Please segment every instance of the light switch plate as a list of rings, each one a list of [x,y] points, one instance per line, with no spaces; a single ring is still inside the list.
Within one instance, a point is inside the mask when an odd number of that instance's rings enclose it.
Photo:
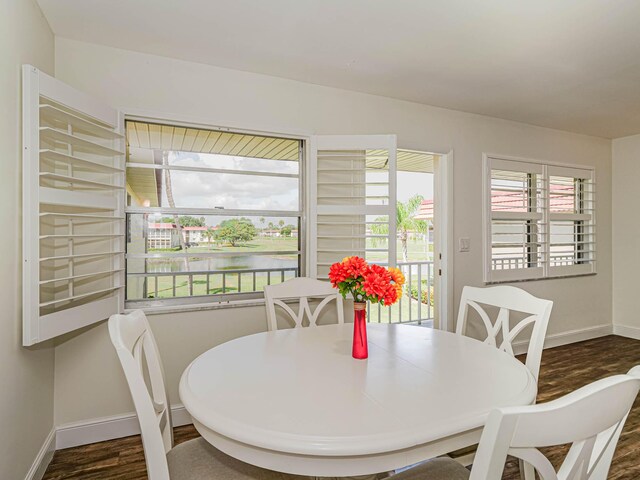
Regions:
[[[469,252],[470,250],[470,238],[465,237],[463,238],[459,238],[459,252]]]

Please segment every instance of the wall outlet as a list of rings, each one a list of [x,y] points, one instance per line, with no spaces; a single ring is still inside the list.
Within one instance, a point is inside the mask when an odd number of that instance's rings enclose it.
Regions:
[[[469,252],[470,250],[470,238],[459,238],[459,252]]]

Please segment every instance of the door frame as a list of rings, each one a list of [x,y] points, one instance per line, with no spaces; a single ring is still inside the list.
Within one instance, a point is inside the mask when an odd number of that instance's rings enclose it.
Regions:
[[[435,303],[434,328],[447,331],[452,331],[455,325],[453,318],[454,310],[453,255],[453,149],[446,154],[442,154],[434,160],[434,229],[435,233],[434,244],[434,265]]]

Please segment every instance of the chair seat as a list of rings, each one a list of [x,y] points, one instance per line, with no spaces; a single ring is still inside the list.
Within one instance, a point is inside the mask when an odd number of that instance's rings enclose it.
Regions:
[[[201,437],[177,445],[167,454],[167,458],[171,480],[304,480],[309,480],[309,477],[297,476],[269,470],[254,466],[233,458],[217,449]]]
[[[435,458],[391,477],[392,480],[468,480],[470,476],[470,471],[454,460],[447,458]]]

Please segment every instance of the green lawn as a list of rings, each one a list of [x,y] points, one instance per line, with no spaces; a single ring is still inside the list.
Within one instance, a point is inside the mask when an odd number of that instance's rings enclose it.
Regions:
[[[298,250],[298,238],[290,237],[257,237],[245,244],[240,244],[234,247],[227,244],[218,245],[213,242],[211,244],[201,243],[196,247],[189,247],[186,251],[195,253],[202,252],[237,252],[241,253],[250,252],[279,251],[294,251]]]
[[[167,298],[213,294],[247,292],[262,291],[265,285],[281,283],[284,279],[280,272],[269,274],[265,272],[255,273],[255,282],[251,272],[236,274],[225,274],[213,274],[208,276],[208,287],[207,283],[207,275],[193,275],[192,285],[189,287],[189,279],[188,275],[166,276],[147,276],[147,298]],[[285,281],[294,277],[294,271],[288,271],[283,273]]]

